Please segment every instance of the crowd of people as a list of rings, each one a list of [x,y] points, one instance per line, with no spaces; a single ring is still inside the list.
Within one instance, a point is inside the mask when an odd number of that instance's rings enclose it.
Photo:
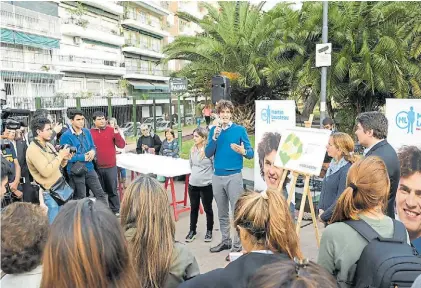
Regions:
[[[244,191],[242,174],[243,158],[253,159],[254,152],[245,128],[231,121],[234,108],[230,101],[222,100],[215,106],[218,118],[212,127],[195,129],[189,159],[191,170],[188,189],[191,207],[189,232],[185,239],[188,244],[197,237],[197,224],[201,201],[206,215],[206,232],[203,240],[210,243],[213,239],[214,217],[212,203],[215,198],[222,241],[210,249],[210,254],[228,250],[226,267],[201,274],[197,259],[187,246],[175,239],[175,225],[166,191],[153,175],[141,175],[127,186],[122,200],[117,192],[118,173],[125,174],[124,168],[117,167],[116,154],[123,153],[126,143],[115,119],[107,119],[103,112],[94,112],[92,119],[94,127],[86,130],[84,114],[79,110],[69,110],[70,125],[66,128],[53,125],[45,113],[40,113],[31,122],[32,141],[21,140],[28,146],[19,148],[17,134],[5,129],[4,137],[13,140],[2,158],[1,177],[1,196],[12,193],[16,199],[26,199],[26,190],[36,194],[39,205],[18,200],[1,210],[1,252],[2,287],[135,287],[158,288],[195,287],[271,288],[277,287],[420,287],[421,277],[421,247],[421,149],[414,146],[404,147],[397,152],[387,143],[387,119],[379,112],[363,113],[356,118],[356,136],[359,143],[366,148],[363,155],[356,155],[352,136],[335,131],[332,119],[326,121],[325,129],[332,130],[325,159],[329,159],[324,177],[318,211],[320,220],[326,227],[323,232],[317,262],[309,261],[302,252],[294,221],[294,207],[287,204],[288,188],[278,186],[284,170],[274,165],[277,149],[282,136],[278,133],[266,133],[257,150],[261,174],[268,187],[265,191]],[[143,124],[136,149],[137,154],[147,153],[177,158],[180,152],[174,131],[167,130],[163,141]],[[391,266],[386,257],[406,268],[394,268],[396,273],[380,280],[369,276],[378,263]]]

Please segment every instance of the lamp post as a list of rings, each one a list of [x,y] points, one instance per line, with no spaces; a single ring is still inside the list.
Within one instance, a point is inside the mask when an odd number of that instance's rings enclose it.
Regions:
[[[323,120],[326,116],[326,97],[327,75],[327,66],[323,66],[321,69],[321,79],[320,110],[320,125],[322,128],[322,122]],[[323,1],[323,17],[322,38],[322,43],[328,43],[328,1]]]

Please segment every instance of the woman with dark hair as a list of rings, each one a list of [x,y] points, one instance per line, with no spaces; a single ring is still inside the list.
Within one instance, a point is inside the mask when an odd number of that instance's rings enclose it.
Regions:
[[[191,207],[190,220],[190,230],[186,238],[186,242],[192,242],[196,236],[196,230],[198,218],[200,202],[201,198],[203,205],[206,214],[207,226],[207,231],[204,240],[206,242],[212,242],[212,233],[214,221],[212,206],[213,196],[212,184],[213,166],[213,160],[205,156],[204,148],[206,145],[208,133],[206,129],[199,127],[193,131],[194,146],[192,148],[190,154],[190,160],[191,174],[189,180],[189,195]]]
[[[49,226],[48,218],[44,209],[37,205],[26,203],[12,203],[1,213],[1,269],[6,275],[1,280],[1,287],[6,288],[39,288],[41,283],[42,271],[41,259],[48,236]]]
[[[263,266],[251,279],[247,287],[250,288],[277,288],[281,287],[296,288],[336,288],[337,286],[335,279],[322,267],[313,262],[306,259],[300,261],[296,257],[294,261],[290,260],[281,261],[276,263]]]
[[[223,269],[217,269],[201,275],[180,285],[180,288],[208,288],[212,287],[217,288],[221,287],[228,288],[243,288],[247,287],[251,277],[264,265],[278,262],[283,260],[296,258],[301,259],[302,255],[299,245],[299,242],[286,200],[277,190],[268,190],[261,193],[253,192],[245,193],[239,198],[235,207],[234,216],[234,224],[240,237],[241,244],[245,253],[233,262],[233,256],[237,255],[230,254],[232,262]]]
[[[173,220],[166,190],[162,186],[157,180],[148,176],[141,176],[129,185],[124,196],[121,208],[121,223],[124,228],[126,238],[129,244],[129,248],[140,283],[137,287],[148,288],[176,288],[181,283],[199,274],[199,267],[193,254],[189,251],[185,245],[175,241],[175,225]]]
[[[161,155],[170,157],[175,158],[179,158],[179,148],[177,139],[175,139],[175,132],[171,129],[166,129],[165,132],[165,139],[162,143],[162,145],[159,154]]]
[[[101,203],[86,198],[78,201],[71,201],[64,205],[53,223],[45,250],[43,259],[44,271],[41,284],[41,288],[80,288],[84,287],[95,288],[111,287],[118,288],[140,287],[135,273],[133,269],[122,229],[117,219],[110,209]]]

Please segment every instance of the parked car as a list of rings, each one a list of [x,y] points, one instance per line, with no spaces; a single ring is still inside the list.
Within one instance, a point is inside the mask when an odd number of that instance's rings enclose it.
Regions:
[[[134,122],[127,122],[121,127],[120,128],[123,132],[123,133],[133,127]],[[141,123],[139,122],[137,122],[137,127],[140,127]]]
[[[142,124],[149,125],[147,126],[153,129],[154,125],[154,119],[153,117],[149,117],[145,119]],[[156,122],[157,124],[161,122],[165,121],[164,117],[160,116],[157,116],[156,118]]]
[[[170,121],[163,121],[159,123],[157,123],[157,126],[156,131],[159,132],[165,131],[166,129],[173,128],[170,126],[172,126]]]

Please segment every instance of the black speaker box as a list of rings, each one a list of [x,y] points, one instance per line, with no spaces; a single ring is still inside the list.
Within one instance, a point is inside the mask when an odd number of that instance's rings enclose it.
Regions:
[[[231,88],[229,79],[226,77],[218,75],[212,77],[212,103],[214,104],[219,101],[222,100],[231,100],[230,94],[231,92]]]

